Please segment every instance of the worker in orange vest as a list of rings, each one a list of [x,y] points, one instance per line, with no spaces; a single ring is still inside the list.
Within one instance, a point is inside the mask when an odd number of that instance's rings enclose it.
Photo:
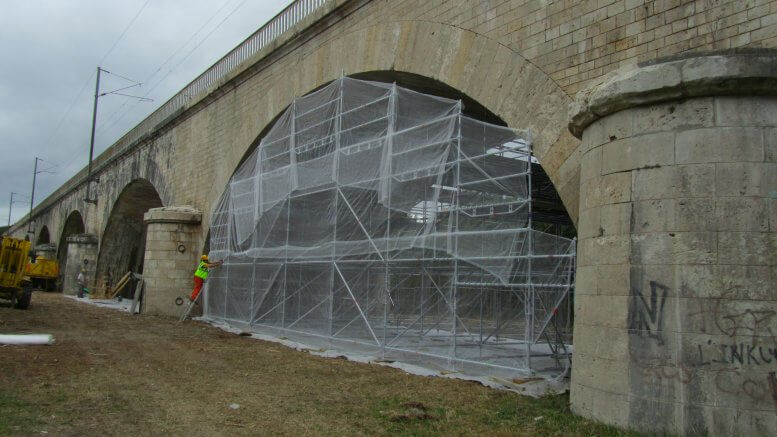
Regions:
[[[223,261],[216,261],[212,263],[209,263],[208,256],[204,254],[201,256],[201,260],[199,264],[197,269],[194,274],[194,288],[190,296],[190,301],[195,301],[198,297],[204,283],[208,276],[208,269],[217,267],[223,264]]]

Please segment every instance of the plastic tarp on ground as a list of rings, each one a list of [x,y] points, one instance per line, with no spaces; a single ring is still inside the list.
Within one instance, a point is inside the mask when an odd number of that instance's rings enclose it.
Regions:
[[[575,241],[531,229],[531,154],[529,133],[481,122],[463,115],[461,102],[418,93],[392,84],[342,78],[321,89],[294,101],[233,176],[216,208],[211,223],[211,259],[224,259],[224,266],[211,272],[207,289],[204,317],[212,321],[362,355],[472,373],[489,374],[564,367],[569,354],[553,316],[567,300],[574,269]]]

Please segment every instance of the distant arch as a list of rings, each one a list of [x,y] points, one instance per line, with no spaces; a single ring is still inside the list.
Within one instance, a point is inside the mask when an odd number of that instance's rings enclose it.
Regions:
[[[44,225],[41,229],[38,235],[35,245],[48,244],[50,243],[50,235],[48,227]]]
[[[136,273],[142,273],[146,238],[146,227],[143,221],[143,216],[149,209],[163,206],[161,198],[155,187],[149,180],[140,178],[134,180],[124,187],[113,206],[105,228],[100,239],[100,245],[97,262],[97,271],[96,276],[98,287],[104,284],[114,284],[118,279],[129,271]]]
[[[60,284],[63,284],[62,276],[66,270],[67,256],[68,249],[67,238],[74,235],[83,234],[85,231],[85,226],[83,218],[80,212],[74,209],[68,216],[61,231],[57,248],[57,258],[59,266],[60,278]]]

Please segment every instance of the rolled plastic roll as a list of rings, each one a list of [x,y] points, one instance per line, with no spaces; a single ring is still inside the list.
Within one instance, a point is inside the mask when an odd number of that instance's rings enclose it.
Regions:
[[[0,344],[13,345],[50,345],[54,343],[54,337],[50,334],[18,334],[10,335],[0,334]]]

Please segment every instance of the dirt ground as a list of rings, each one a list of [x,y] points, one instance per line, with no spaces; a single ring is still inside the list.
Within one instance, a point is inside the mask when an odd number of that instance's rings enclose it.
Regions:
[[[274,435],[455,434],[526,435],[545,434],[610,435],[620,432],[570,415],[567,396],[554,396],[537,400],[459,380],[413,376],[392,368],[317,357],[275,344],[228,333],[201,323],[189,321],[181,324],[169,318],[130,314],[80,303],[56,293],[35,292],[29,311],[15,310],[0,302],[0,333],[51,333],[57,341],[53,346],[0,346],[0,435]]]

